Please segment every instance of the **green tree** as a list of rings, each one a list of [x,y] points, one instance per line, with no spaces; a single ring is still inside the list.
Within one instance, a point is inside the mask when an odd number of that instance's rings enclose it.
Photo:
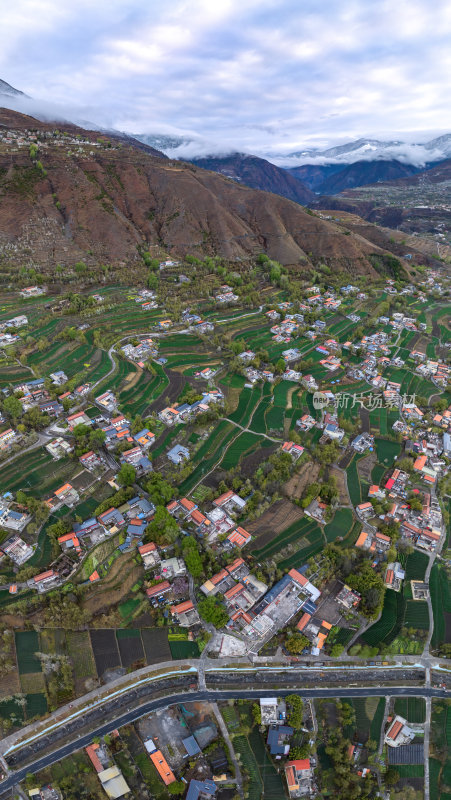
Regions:
[[[227,613],[222,605],[213,597],[206,597],[199,602],[198,609],[200,614],[205,621],[212,624],[218,629],[223,627],[227,622],[229,618]]]
[[[193,578],[198,579],[203,575],[204,570],[202,560],[196,540],[191,536],[183,538],[182,545],[182,549],[183,557],[187,567]]]
[[[302,653],[302,652],[310,643],[308,639],[303,635],[299,633],[296,633],[292,635],[287,637],[285,641],[285,647],[289,653],[296,654]]]
[[[167,505],[173,497],[175,493],[175,490],[171,484],[158,472],[152,472],[147,482],[145,487],[151,501],[156,505]]]
[[[175,781],[169,785],[168,784],[167,789],[170,794],[175,796],[184,794],[186,788],[186,784],[181,781]]]
[[[14,420],[18,419],[22,413],[22,405],[19,399],[13,395],[11,395],[5,399],[3,405],[4,411]]]
[[[300,729],[302,727],[303,717],[303,702],[299,695],[293,694],[287,696],[286,701],[289,708],[288,712],[287,719],[289,725],[296,729]]]
[[[157,506],[155,512],[154,516],[150,523],[146,526],[145,537],[146,541],[155,541],[158,543],[172,543],[178,538],[179,530],[177,523],[164,506]]]
[[[131,465],[125,462],[122,465],[117,475],[118,480],[121,485],[126,486],[131,486],[135,483],[136,479],[136,472],[135,468]]]

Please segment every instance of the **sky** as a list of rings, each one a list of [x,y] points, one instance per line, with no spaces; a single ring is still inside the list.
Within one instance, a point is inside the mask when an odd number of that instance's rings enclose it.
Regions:
[[[180,134],[195,141],[199,152],[240,150],[279,157],[308,148],[325,148],[364,136],[393,137],[422,142],[438,133],[451,132],[451,2],[445,0],[317,0],[78,0],[74,3],[57,0],[16,0],[3,6],[0,33],[0,78],[31,96],[50,117],[59,108],[71,119],[84,120],[131,133]]]

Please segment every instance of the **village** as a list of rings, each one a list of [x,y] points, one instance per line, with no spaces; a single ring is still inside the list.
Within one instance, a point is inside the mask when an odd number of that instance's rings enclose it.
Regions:
[[[107,340],[104,365],[90,345],[102,307],[107,318],[111,301],[106,292],[93,293],[82,323],[34,356],[26,340],[36,323],[26,304],[0,322],[0,344],[6,366],[28,349],[27,367],[16,381],[4,381],[1,403],[0,455],[4,468],[0,499],[0,598],[4,607],[20,614],[24,600],[40,626],[58,604],[62,627],[77,613],[92,659],[95,681],[149,663],[147,638],[157,631],[163,653],[205,654],[209,659],[245,659],[250,665],[266,658],[322,665],[346,658],[389,659],[398,653],[447,655],[446,640],[431,637],[431,615],[438,615],[436,584],[449,568],[447,491],[451,458],[451,404],[449,398],[449,352],[443,325],[438,340],[422,310],[432,291],[440,298],[448,286],[440,273],[429,271],[418,284],[386,280],[379,288],[379,310],[367,324],[369,294],[356,284],[304,286],[302,302],[278,298],[240,322],[239,293],[230,278],[213,289],[208,313],[192,304],[173,313],[151,289],[127,289],[120,302],[137,317],[136,331]],[[289,797],[317,797],[320,775],[314,727],[321,709],[276,697],[239,713],[235,733],[228,709],[222,711],[235,743],[242,725],[259,726],[278,788]],[[204,739],[190,723],[178,758],[162,735],[149,716],[149,731],[139,730],[143,751],[164,787],[174,786],[190,800],[228,796],[220,788],[238,779],[214,709],[207,709],[211,738]],[[110,797],[128,796],[130,775],[122,769],[124,744],[120,734],[85,749],[103,792]],[[385,749],[409,745],[419,733],[405,715],[385,716]],[[114,573],[123,575],[124,591],[114,605],[98,605],[109,637],[101,644],[92,610]],[[367,748],[351,737],[350,769],[356,780],[377,780]],[[48,317],[58,320],[70,308],[51,303],[49,289],[35,285],[21,290],[22,303],[49,303]],[[40,484],[24,478],[14,465],[25,462],[27,450],[31,459],[39,454]],[[120,641],[129,628],[137,631],[133,662],[122,653]],[[180,264],[167,259],[158,266],[163,275],[178,274]],[[28,792],[32,797],[53,798],[48,786]],[[69,357],[79,348],[81,362],[74,370]],[[29,631],[15,633],[18,653]],[[189,719],[184,705],[173,719]],[[412,309],[406,313],[394,310],[408,301]],[[65,597],[75,598],[71,610],[65,610]],[[234,338],[223,338],[229,327]]]

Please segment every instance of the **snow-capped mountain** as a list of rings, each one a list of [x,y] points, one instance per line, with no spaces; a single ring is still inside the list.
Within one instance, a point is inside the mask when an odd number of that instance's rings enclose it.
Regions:
[[[0,97],[5,96],[10,97],[21,96],[25,97],[26,95],[22,92],[16,89],[6,82],[0,79]]]
[[[395,161],[421,168],[429,164],[451,157],[451,134],[445,134],[430,140],[422,141],[383,140],[364,138],[326,149],[310,148],[294,151],[284,155],[273,154],[267,158],[280,166],[290,168],[309,164],[313,165],[352,164],[358,161]]]

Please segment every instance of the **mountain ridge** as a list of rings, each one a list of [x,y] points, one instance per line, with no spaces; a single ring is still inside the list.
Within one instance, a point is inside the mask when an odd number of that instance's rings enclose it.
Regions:
[[[0,122],[4,130],[33,128],[43,138],[39,145],[39,163],[33,158],[25,136],[23,147],[0,142],[0,264],[3,271],[15,271],[19,265],[33,265],[51,273],[57,264],[70,265],[82,260],[96,268],[103,263],[129,269],[134,264],[142,263],[140,252],[153,247],[178,256],[216,254],[230,260],[247,260],[262,252],[301,273],[319,263],[353,274],[377,275],[372,259],[373,253],[390,254],[389,239],[384,249],[350,233],[345,236],[338,226],[306,211],[299,204],[276,195],[252,189],[196,166],[154,155],[131,140],[127,145],[119,139],[103,137],[99,144],[97,132],[85,131],[72,125],[60,126],[56,140],[53,126],[12,111],[0,109]],[[76,134],[87,137],[83,146]]]

